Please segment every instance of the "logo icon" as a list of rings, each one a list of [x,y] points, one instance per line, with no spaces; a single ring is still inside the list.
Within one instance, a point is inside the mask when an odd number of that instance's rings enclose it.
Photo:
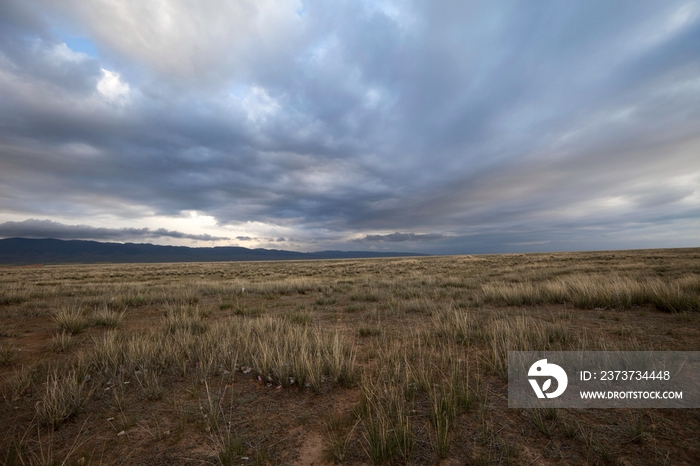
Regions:
[[[530,378],[528,379],[538,398],[555,398],[561,395],[566,389],[568,382],[568,378],[566,372],[559,366],[555,364],[547,363],[547,359],[542,359],[535,362],[530,368],[528,372],[528,377],[548,377],[540,387],[538,380]],[[550,393],[546,392],[551,388],[552,382],[553,377],[557,382],[556,390]]]

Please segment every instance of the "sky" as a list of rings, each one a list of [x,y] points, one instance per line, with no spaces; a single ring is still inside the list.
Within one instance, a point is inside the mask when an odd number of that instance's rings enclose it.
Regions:
[[[700,247],[700,1],[474,1],[128,0],[3,0],[0,4],[0,237],[77,239],[196,246],[239,246],[311,251],[334,249],[460,254],[682,247]]]

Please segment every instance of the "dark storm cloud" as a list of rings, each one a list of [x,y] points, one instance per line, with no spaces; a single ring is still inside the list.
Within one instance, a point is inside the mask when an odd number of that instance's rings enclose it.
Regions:
[[[216,241],[230,239],[223,237],[216,237],[206,234],[188,234],[176,231],[167,230],[163,228],[152,230],[145,228],[101,228],[84,225],[68,225],[48,220],[29,219],[21,222],[7,222],[0,224],[0,237],[8,238],[13,237],[39,238],[76,239],[85,239],[119,241],[126,241],[136,239],[164,237],[202,241]]]
[[[587,248],[596,234],[602,247],[625,235],[661,245],[681,243],[698,224],[700,169],[700,68],[696,44],[700,42],[700,7],[695,3],[671,2],[389,2],[245,1],[232,3],[167,1],[159,8],[143,8],[142,1],[122,1],[117,15],[111,2],[67,0],[59,8],[45,0],[10,0],[0,6],[0,211],[18,217],[89,218],[106,213],[126,219],[181,216],[184,210],[212,216],[220,228],[251,228],[230,234],[238,241],[276,241],[294,236],[296,243],[334,246],[386,243],[442,253],[517,247]],[[55,31],[69,31],[94,43],[99,58],[71,51]],[[397,231],[431,231],[424,235]]]

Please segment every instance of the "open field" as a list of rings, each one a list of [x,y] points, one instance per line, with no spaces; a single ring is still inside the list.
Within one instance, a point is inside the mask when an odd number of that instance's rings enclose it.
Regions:
[[[506,358],[507,350],[700,350],[700,249],[281,262],[5,267],[0,272],[0,464],[447,464],[551,464],[700,465],[700,413],[695,409],[595,410],[555,409],[541,410],[507,409]]]

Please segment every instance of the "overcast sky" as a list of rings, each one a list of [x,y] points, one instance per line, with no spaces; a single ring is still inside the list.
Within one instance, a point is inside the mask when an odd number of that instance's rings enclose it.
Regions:
[[[308,251],[330,249],[466,253],[700,246],[700,1],[455,1],[119,0],[3,0],[0,4],[0,237],[47,237],[197,246],[235,245]]]

